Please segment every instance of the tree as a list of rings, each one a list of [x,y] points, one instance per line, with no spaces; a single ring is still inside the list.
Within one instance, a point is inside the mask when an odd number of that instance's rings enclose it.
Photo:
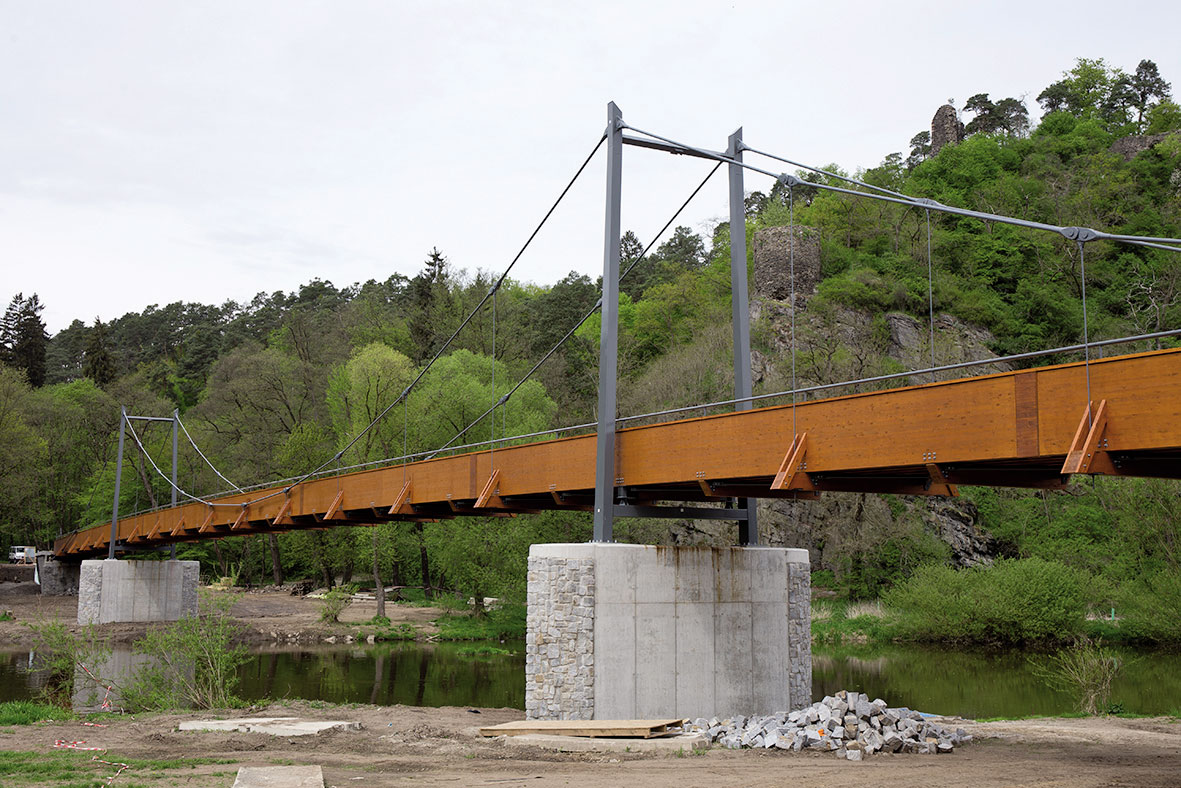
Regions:
[[[11,302],[0,325],[0,361],[24,371],[29,384],[35,388],[44,385],[46,378],[46,364],[48,336],[40,316],[43,306],[35,293],[27,299],[19,292]]]
[[[49,458],[46,445],[30,424],[31,394],[28,384],[20,371],[0,365],[0,478],[3,482],[0,486],[0,543],[17,544],[34,544],[45,541],[48,535],[40,529],[45,513],[39,494],[39,483]]]
[[[411,342],[414,350],[414,360],[420,362],[430,357],[434,352],[450,322],[446,314],[450,306],[451,299],[449,266],[447,258],[436,248],[432,248],[424,265],[424,269],[410,281],[407,291],[410,315],[409,328]]]
[[[84,376],[91,379],[101,388],[105,388],[116,376],[114,360],[107,346],[106,329],[102,322],[97,317],[86,346],[82,371]]]
[[[1048,86],[1036,99],[1047,113],[1063,111],[1080,118],[1096,118],[1102,121],[1109,130],[1117,131],[1131,124],[1138,132],[1143,130],[1148,110],[1157,103],[1169,98],[1170,84],[1162,78],[1155,62],[1143,59],[1131,76],[1118,68],[1112,68],[1102,59],[1079,58],[1071,70],[1063,74],[1063,79]]]
[[[1138,129],[1144,130],[1146,116],[1151,107],[1170,99],[1171,85],[1161,77],[1157,66],[1152,60],[1141,60],[1129,81],[1128,86],[1131,92],[1133,106],[1137,112],[1136,124]]]
[[[1022,101],[1009,97],[993,103],[985,92],[969,97],[964,107],[965,111],[973,112],[976,116],[964,127],[967,134],[982,133],[995,133],[1002,132],[1011,136],[1024,137],[1029,129],[1028,112]]]
[[[909,143],[911,149],[908,157],[906,161],[907,169],[911,170],[929,157],[931,149],[931,136],[929,131],[923,130],[912,137]]]
[[[379,420],[386,408],[394,403],[413,378],[414,371],[408,358],[385,345],[374,342],[355,352],[350,360],[332,373],[327,392],[328,408],[341,449],[351,440],[357,438],[351,453],[357,462],[367,462],[401,455],[403,446],[403,415],[400,407]]]

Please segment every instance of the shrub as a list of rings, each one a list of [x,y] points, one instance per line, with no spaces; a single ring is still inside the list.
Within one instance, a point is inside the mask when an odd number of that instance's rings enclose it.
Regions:
[[[1120,657],[1097,642],[1085,637],[1078,637],[1070,647],[1060,650],[1051,656],[1040,659],[1030,659],[1035,674],[1049,686],[1072,693],[1075,697],[1078,711],[1096,716],[1102,710],[1106,712],[1120,704],[1110,704],[1111,685],[1122,669],[1123,663]]]
[[[1181,575],[1173,571],[1165,570],[1149,576],[1127,589],[1122,596],[1122,620],[1120,624],[1121,630],[1128,638],[1172,644],[1181,644]]]
[[[239,679],[237,671],[247,657],[247,648],[233,643],[241,627],[229,614],[234,598],[203,595],[201,616],[187,616],[168,626],[150,630],[135,646],[135,651],[150,658],[129,681],[123,692],[124,701],[130,706],[151,710],[166,710],[189,707],[204,708],[224,708],[242,704],[234,694]]]
[[[86,705],[95,705],[100,699],[97,695],[102,686],[110,684],[96,675],[103,670],[111,655],[109,638],[102,637],[93,625],[86,625],[75,635],[61,621],[25,623],[34,636],[32,670],[43,673],[45,678],[39,689],[40,696],[48,703],[68,708],[72,705],[76,693],[80,690],[79,675],[85,684],[91,684],[91,697],[79,698]]]
[[[339,615],[352,603],[352,591],[345,589],[332,589],[325,593],[322,603],[322,607],[319,620],[326,623],[338,623]]]
[[[899,614],[901,632],[905,637],[920,640],[1009,644],[1063,640],[1081,632],[1086,604],[1085,579],[1082,573],[1054,561],[1031,558],[1016,560],[999,560],[991,567],[979,567],[956,571],[945,566],[927,565],[883,596],[885,603]]]

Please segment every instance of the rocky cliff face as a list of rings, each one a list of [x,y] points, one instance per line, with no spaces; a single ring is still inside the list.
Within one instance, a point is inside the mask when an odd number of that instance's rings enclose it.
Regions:
[[[997,551],[994,539],[980,527],[978,509],[966,499],[827,492],[817,501],[761,500],[759,510],[761,540],[766,545],[808,548],[814,569],[841,571],[843,556],[873,551],[891,540],[916,543],[933,538],[945,544],[952,563],[959,567],[991,563]],[[876,316],[840,305],[810,308],[820,273],[819,242],[814,229],[797,227],[795,234],[795,346],[797,387],[831,383],[903,369],[919,369],[931,366],[931,329],[929,322],[897,311]],[[752,353],[754,380],[769,391],[790,389],[792,304],[787,269],[787,246],[793,236],[783,227],[760,231],[755,238],[755,289],[751,301],[752,321],[761,328],[763,350]],[[990,332],[946,314],[936,314],[934,324],[935,364],[946,365],[993,357]],[[733,527],[704,521],[678,521],[669,526],[668,539],[675,544],[724,544],[733,542]],[[1009,370],[1010,365],[999,363],[936,374],[938,380]],[[927,383],[931,377],[923,373],[904,383]],[[829,395],[848,393],[846,389],[835,389]]]

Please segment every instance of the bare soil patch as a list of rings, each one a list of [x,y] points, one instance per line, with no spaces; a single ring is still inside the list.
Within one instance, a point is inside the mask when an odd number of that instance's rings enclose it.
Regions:
[[[358,599],[345,608],[337,625],[320,622],[321,600],[293,595],[287,590],[246,590],[234,590],[214,593],[232,594],[236,599],[230,613],[243,625],[242,641],[250,644],[279,643],[312,643],[335,637],[339,640],[356,633],[358,624],[370,620],[376,613],[376,601]],[[42,597],[34,582],[20,583],[0,583],[0,612],[12,611],[14,621],[0,621],[0,645],[27,646],[34,640],[24,623],[40,621],[61,621],[74,628],[77,615],[77,597]],[[436,633],[437,629],[431,622],[446,612],[443,608],[396,604],[387,601],[386,614],[392,625],[409,624],[423,637]],[[99,630],[117,643],[131,642],[141,637],[149,625],[130,623],[102,625]]]
[[[299,702],[220,714],[153,715],[109,720],[105,729],[84,727],[78,722],[0,729],[0,750],[46,751],[55,739],[87,739],[91,745],[109,748],[109,758],[212,758],[232,760],[234,765],[206,765],[191,773],[184,785],[228,788],[233,780],[225,775],[241,765],[322,765],[327,786],[540,786],[553,785],[610,788],[635,785],[662,788],[813,785],[863,787],[867,785],[982,786],[1143,786],[1150,788],[1181,785],[1181,725],[1162,719],[1033,720],[1014,723],[963,723],[978,740],[945,756],[879,755],[857,764],[837,760],[831,753],[707,750],[703,755],[647,754],[621,752],[559,753],[537,748],[506,747],[502,740],[479,738],[478,727],[522,718],[518,709],[484,709],[351,706],[322,707],[318,704]],[[181,720],[251,715],[294,716],[310,719],[346,719],[361,722],[363,730],[290,738],[254,733],[178,732]],[[135,780],[130,771],[119,779]]]

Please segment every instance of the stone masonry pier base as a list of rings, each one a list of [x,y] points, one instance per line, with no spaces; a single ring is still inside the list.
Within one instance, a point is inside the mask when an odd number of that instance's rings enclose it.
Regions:
[[[199,574],[199,562],[190,561],[84,560],[81,564],[77,621],[81,624],[93,623],[175,621],[186,615],[197,615],[197,589]]]
[[[526,712],[528,719],[633,719],[763,714],[803,708],[811,704],[810,570],[807,550],[759,547],[703,548],[587,543],[532,545],[528,568],[528,613],[526,659]]]

